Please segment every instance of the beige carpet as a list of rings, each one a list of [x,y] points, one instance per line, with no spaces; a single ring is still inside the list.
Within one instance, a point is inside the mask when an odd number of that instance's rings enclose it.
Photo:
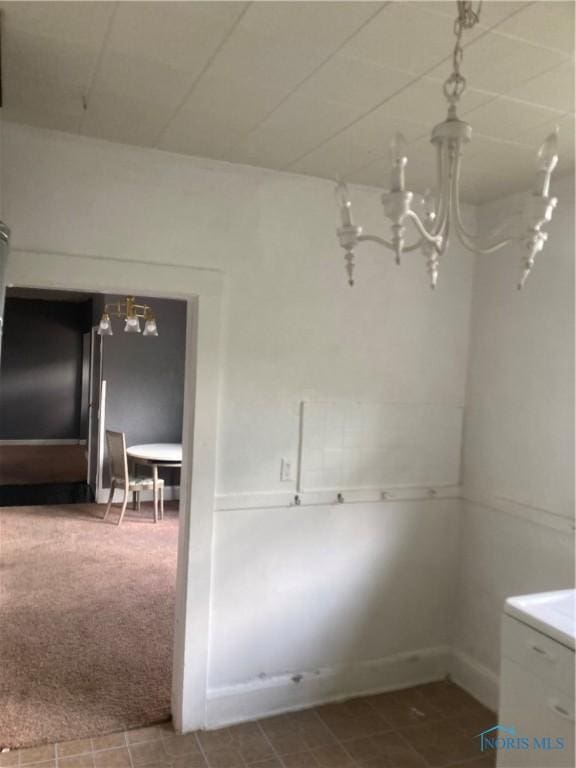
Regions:
[[[0,746],[18,747],[78,738],[150,724],[169,718],[172,658],[173,620],[178,524],[176,509],[168,510],[166,519],[155,526],[144,504],[140,514],[129,510],[121,528],[100,520],[104,508],[94,505],[0,508]]]

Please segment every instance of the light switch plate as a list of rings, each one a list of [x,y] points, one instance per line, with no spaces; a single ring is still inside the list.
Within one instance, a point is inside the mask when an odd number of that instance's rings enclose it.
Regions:
[[[281,460],[280,480],[283,482],[290,482],[293,480],[292,473],[292,463],[289,459],[283,458]]]

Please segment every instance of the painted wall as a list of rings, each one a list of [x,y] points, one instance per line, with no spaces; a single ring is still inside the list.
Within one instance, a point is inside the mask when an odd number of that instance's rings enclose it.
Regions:
[[[443,675],[448,667],[439,650],[449,637],[449,609],[456,556],[454,544],[458,502],[445,500],[289,507],[252,511],[234,506],[242,494],[296,492],[296,481],[280,481],[280,458],[297,459],[300,401],[314,399],[464,405],[473,259],[454,246],[448,254],[437,292],[430,292],[422,256],[410,255],[399,269],[390,255],[369,244],[358,255],[357,286],[349,288],[335,232],[338,221],[331,182],[242,167],[9,125],[5,129],[5,178],[7,209],[16,248],[97,256],[105,273],[106,258],[216,267],[226,273],[218,452],[217,493],[232,509],[216,513],[210,659],[211,717],[214,722],[246,716],[243,696],[266,689],[267,681],[279,676],[285,696],[258,699],[251,709],[299,705],[314,697],[359,690],[374,660],[383,671],[376,677],[383,686]],[[354,192],[354,215],[367,231],[385,232],[378,191],[358,187]],[[296,688],[284,678],[311,669],[330,669],[328,686]],[[439,663],[428,663],[412,652],[426,650]],[[352,659],[364,672],[348,673]]]
[[[561,200],[549,229],[549,241],[522,293],[513,289],[519,273],[520,245],[511,258],[498,255],[478,258],[475,277],[468,391],[465,415],[464,466],[465,495],[471,500],[464,505],[460,554],[460,592],[456,643],[460,651],[490,674],[499,672],[499,621],[506,596],[574,586],[574,558],[573,535],[575,458],[574,453],[574,189],[571,179],[565,177],[553,183],[553,191]],[[478,222],[487,232],[490,225],[520,209],[521,199],[517,197],[481,209]]]
[[[81,439],[82,353],[82,335],[89,327],[89,303],[23,299],[7,297],[6,302],[5,331],[3,341],[2,374],[0,378],[0,440]]]
[[[186,302],[155,298],[149,301],[156,314],[159,330],[159,337],[145,337],[140,334],[125,334],[121,320],[112,318],[115,335],[103,337],[102,377],[107,381],[106,428],[126,432],[127,445],[154,442],[182,442],[182,419],[186,341]],[[123,297],[109,295],[104,298],[107,303],[123,300]]]
[[[6,281],[5,276],[8,253],[8,244],[4,245],[0,244],[0,356],[1,354],[5,301]],[[3,111],[0,105],[0,223],[5,223],[3,217],[3,190],[2,181],[3,177],[2,170],[3,154],[2,156],[3,142]]]
[[[221,511],[217,516],[216,533],[217,548],[213,580],[214,592],[210,663],[208,713],[211,725],[343,696],[405,685],[441,677],[447,673],[455,589],[459,499],[446,500]]]

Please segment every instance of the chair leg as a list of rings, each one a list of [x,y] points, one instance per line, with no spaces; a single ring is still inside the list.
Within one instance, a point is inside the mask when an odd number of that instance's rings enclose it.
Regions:
[[[153,465],[153,488],[154,510],[154,522],[157,523],[158,521],[158,469],[157,465]]]
[[[163,522],[164,518],[164,487],[162,484],[159,489],[160,497],[160,518]]]
[[[137,491],[133,491],[133,510],[137,510]]]
[[[124,496],[121,510],[119,519],[117,525],[120,526],[122,522],[127,506],[128,503],[129,493],[127,488],[124,488]]]
[[[112,503],[116,484],[114,480],[112,480],[111,483],[110,492],[108,501],[105,513],[103,519],[105,521],[110,510]]]
[[[140,512],[141,510],[141,493],[139,490],[137,493],[137,511]]]

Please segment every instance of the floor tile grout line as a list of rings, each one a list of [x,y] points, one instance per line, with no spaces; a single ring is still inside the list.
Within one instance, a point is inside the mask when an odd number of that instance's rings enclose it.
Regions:
[[[351,759],[353,764],[353,768],[354,768],[358,765],[355,759],[347,749],[343,741],[330,726],[322,717],[318,712],[316,708],[313,708],[314,713],[319,722],[326,728],[329,733],[334,739],[336,745],[343,749],[347,756],[347,757]],[[345,701],[341,703],[346,703]],[[351,741],[352,739],[347,740]]]
[[[261,724],[260,720],[256,720],[256,723],[261,734],[270,747],[273,753],[277,758],[281,765],[285,768],[285,763],[282,757],[278,752],[274,746],[274,745],[266,733]]]
[[[195,739],[198,746],[200,752],[208,768],[210,764],[207,756],[197,732],[195,734]]]
[[[129,756],[129,760],[131,768],[135,768],[133,759],[128,738],[128,734],[127,731],[124,731],[123,734],[124,739],[128,753]]]

